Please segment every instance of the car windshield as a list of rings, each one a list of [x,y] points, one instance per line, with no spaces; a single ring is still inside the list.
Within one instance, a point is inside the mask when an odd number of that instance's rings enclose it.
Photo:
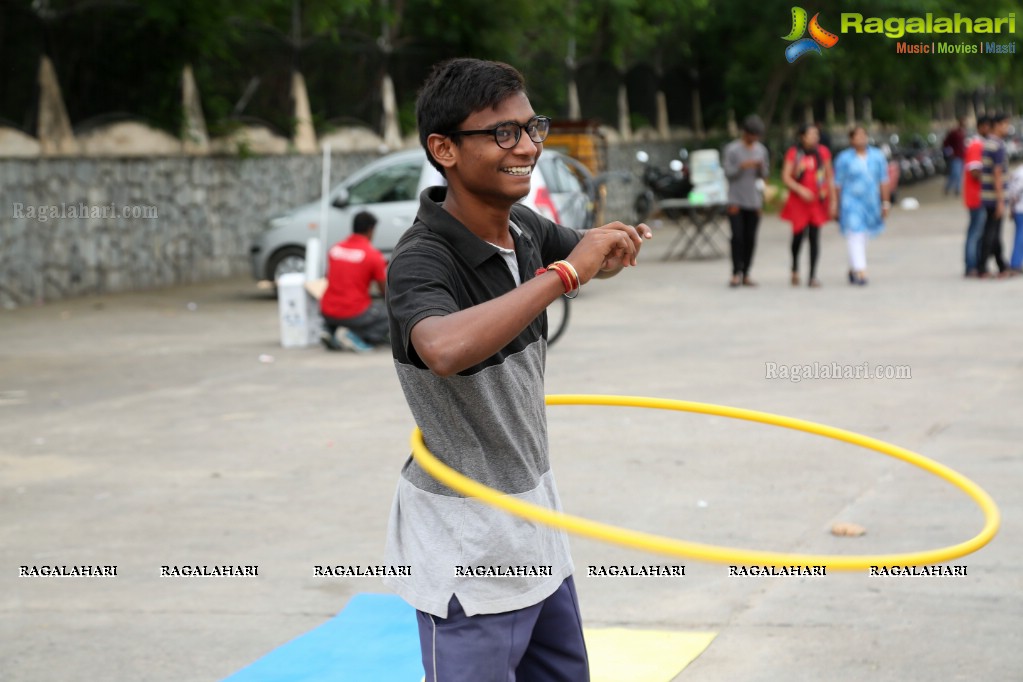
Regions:
[[[367,204],[415,200],[417,196],[417,189],[422,166],[422,161],[414,160],[387,167],[362,179],[348,188],[349,200],[350,204]]]
[[[567,165],[559,157],[553,156],[551,157],[542,157],[540,163],[546,184],[550,192],[559,193],[585,192],[579,179]]]

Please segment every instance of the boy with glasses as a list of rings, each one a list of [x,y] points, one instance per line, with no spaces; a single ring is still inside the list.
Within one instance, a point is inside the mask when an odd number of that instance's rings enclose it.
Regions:
[[[490,487],[555,510],[561,507],[549,461],[543,382],[546,348],[546,307],[560,295],[573,295],[593,277],[609,277],[635,262],[643,239],[653,236],[648,227],[613,223],[581,233],[556,225],[515,202],[527,194],[550,122],[532,110],[521,74],[506,64],[458,58],[436,66],[420,92],[416,107],[420,138],[431,164],[447,179],[447,186],[424,190],[417,219],[392,252],[387,285],[392,349],[399,381],[428,448],[444,463]],[[456,493],[435,481],[409,457],[402,470],[389,522],[386,555],[388,564],[412,566],[411,576],[390,577],[384,582],[417,609],[426,679],[430,682],[505,682],[509,679],[576,682],[588,679],[588,667],[567,539],[564,532],[530,523]]]

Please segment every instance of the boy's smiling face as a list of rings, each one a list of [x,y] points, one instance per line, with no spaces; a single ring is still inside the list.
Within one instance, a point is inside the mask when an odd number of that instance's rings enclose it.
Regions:
[[[497,145],[493,135],[461,135],[458,146],[448,137],[450,157],[441,161],[445,167],[449,183],[455,182],[476,196],[491,197],[509,205],[528,195],[532,173],[543,148],[542,143],[534,143],[523,130],[515,147],[506,150]],[[523,125],[536,115],[527,96],[520,92],[509,96],[494,108],[474,112],[459,125],[458,130],[478,130],[491,129],[504,122],[513,121]]]

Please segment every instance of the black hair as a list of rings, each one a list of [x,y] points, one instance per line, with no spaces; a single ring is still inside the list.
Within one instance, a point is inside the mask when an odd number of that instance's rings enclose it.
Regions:
[[[765,131],[765,127],[761,118],[755,114],[751,114],[744,119],[742,127],[742,130],[747,133],[758,136],[763,136]]]
[[[358,212],[354,217],[352,230],[353,234],[366,234],[376,227],[377,222],[377,218],[371,213],[367,211]]]
[[[445,171],[430,154],[427,144],[428,137],[432,134],[443,134],[456,130],[460,124],[475,112],[495,108],[511,95],[525,92],[525,81],[520,72],[508,64],[469,58],[456,58],[437,64],[433,69],[418,94],[416,105],[416,115],[420,141],[431,164],[444,176]],[[460,144],[459,135],[453,138],[455,144]]]
[[[799,169],[794,177],[796,182],[801,182],[804,171],[800,162],[803,156],[812,156],[815,160],[815,168],[819,169],[822,165],[822,158],[819,149],[819,145],[809,152],[804,151],[802,142],[803,138],[810,128],[817,128],[820,132],[820,127],[815,123],[803,123],[798,127],[795,146],[796,152],[795,166]]]
[[[797,144],[801,146],[802,139],[808,131],[808,130],[812,128],[817,128],[819,132],[820,130],[819,126],[815,123],[803,123],[798,127],[796,136]]]
[[[998,112],[993,114],[989,117],[989,121],[991,125],[995,125],[1009,119],[1008,115],[1002,112]]]
[[[850,141],[857,131],[862,130],[867,133],[866,127],[860,124],[854,124],[849,130],[848,134]]]
[[[977,126],[987,125],[991,125],[991,117],[985,114],[986,115],[981,115],[977,117]]]

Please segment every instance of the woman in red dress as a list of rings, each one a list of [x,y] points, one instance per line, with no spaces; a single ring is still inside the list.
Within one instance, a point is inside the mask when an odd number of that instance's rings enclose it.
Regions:
[[[793,233],[791,249],[792,255],[791,284],[797,287],[800,283],[798,260],[805,233],[810,243],[810,268],[808,286],[819,287],[821,282],[815,277],[819,253],[819,231],[821,226],[836,214],[836,199],[830,150],[825,146],[819,144],[819,130],[814,124],[804,124],[799,128],[797,144],[790,148],[785,155],[782,173],[782,181],[789,190],[788,198],[780,214],[781,218],[791,222]]]

